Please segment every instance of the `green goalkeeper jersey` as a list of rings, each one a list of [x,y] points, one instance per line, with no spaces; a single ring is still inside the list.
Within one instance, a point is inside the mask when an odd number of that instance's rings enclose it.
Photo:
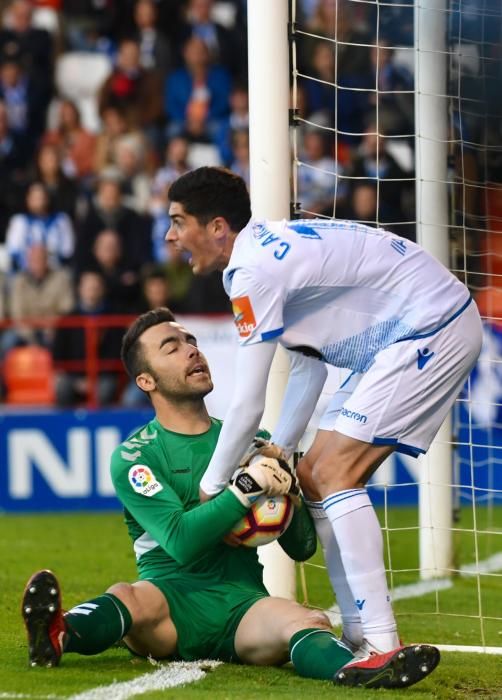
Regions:
[[[230,547],[221,540],[245,514],[246,509],[230,491],[226,490],[208,502],[201,504],[199,500],[199,483],[214,451],[223,422],[212,418],[209,430],[199,435],[180,434],[164,429],[155,418],[117,447],[112,456],[111,467],[112,480],[118,497],[124,506],[126,523],[133,542],[140,578],[181,578],[186,582],[206,584],[209,577],[214,580],[234,580],[237,574],[239,580],[261,585],[262,567],[258,562],[256,550],[244,547]]]

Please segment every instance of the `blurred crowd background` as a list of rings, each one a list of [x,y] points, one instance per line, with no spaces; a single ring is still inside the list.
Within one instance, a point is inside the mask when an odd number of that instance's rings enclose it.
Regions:
[[[0,363],[15,349],[24,346],[44,348],[62,369],[57,376],[55,403],[67,407],[89,399],[88,378],[79,363],[85,362],[86,344],[82,327],[53,325],[54,319],[137,313],[166,304],[176,313],[218,313],[231,311],[218,274],[194,279],[187,259],[163,240],[169,227],[168,198],[170,184],[182,173],[202,165],[225,165],[249,180],[246,0],[0,0],[0,321],[5,321],[0,336]],[[345,0],[297,0],[297,27],[305,33],[298,42],[298,115],[302,120],[299,132],[298,196],[300,216],[333,216],[380,224],[404,237],[415,239],[413,136],[413,0],[378,4]],[[502,181],[500,101],[501,58],[500,23],[482,22],[468,7],[477,0],[465,0],[449,14],[449,41],[475,47],[467,61],[459,58],[450,77],[459,83],[451,113],[451,180],[458,180],[455,211],[463,237],[462,251],[471,255],[475,272],[479,267],[479,232],[487,219],[483,184]],[[116,372],[99,371],[93,400],[102,406],[119,401],[131,406],[144,399],[133,388],[119,383]],[[96,353],[101,360],[118,358],[122,328],[101,328]],[[47,319],[47,323],[33,326],[26,319]]]

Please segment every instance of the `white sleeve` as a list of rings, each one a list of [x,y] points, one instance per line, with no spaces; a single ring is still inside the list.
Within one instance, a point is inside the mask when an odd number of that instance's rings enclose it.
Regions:
[[[305,431],[309,421],[315,409],[327,377],[327,370],[325,364],[320,360],[303,355],[298,352],[288,351],[290,362],[289,376],[279,418],[271,438],[272,442],[282,447],[288,457],[293,453]]]
[[[268,376],[276,348],[277,342],[263,342],[238,347],[236,358],[235,375],[235,387],[233,397],[225,418],[215,451],[200,484],[200,488],[208,495],[215,495],[225,488],[232,474],[254,438],[263,414]]]

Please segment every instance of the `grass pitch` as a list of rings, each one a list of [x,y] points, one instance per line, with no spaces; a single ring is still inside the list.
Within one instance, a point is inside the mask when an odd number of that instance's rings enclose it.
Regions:
[[[0,515],[1,532],[0,554],[3,565],[0,571],[0,698],[69,698],[82,692],[117,681],[127,681],[154,670],[147,661],[131,657],[126,650],[115,648],[95,657],[66,655],[58,669],[28,669],[25,635],[20,615],[20,601],[25,582],[36,568],[52,568],[62,583],[64,606],[68,608],[102,592],[111,584],[120,580],[133,581],[136,575],[132,550],[120,513],[25,516]],[[404,691],[371,691],[335,689],[331,683],[298,678],[291,669],[256,668],[225,664],[213,670],[202,681],[174,689],[145,693],[142,698],[169,698],[214,700],[231,699],[321,698],[380,697],[386,693],[391,698],[464,700],[476,697],[502,700],[502,657],[474,654],[444,653],[439,668],[422,683]],[[420,597],[396,602],[400,631],[405,640],[476,645],[484,640],[487,645],[502,646],[502,577],[493,574],[474,579],[467,577],[456,578],[449,589]],[[389,510],[389,536],[391,547],[394,586],[416,581],[417,553],[416,513],[410,509]],[[456,547],[459,564],[474,562],[476,546],[480,560],[502,551],[502,514],[479,511],[477,529],[485,532],[474,542],[469,511],[463,513],[456,539]],[[308,564],[305,568],[309,603],[326,609],[334,602],[325,570]],[[480,603],[486,619],[482,628],[479,619]],[[321,564],[322,558],[317,555],[312,564]],[[109,700],[114,700],[114,693],[110,691]]]

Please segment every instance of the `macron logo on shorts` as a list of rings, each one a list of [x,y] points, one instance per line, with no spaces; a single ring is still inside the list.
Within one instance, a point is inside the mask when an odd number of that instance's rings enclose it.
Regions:
[[[348,418],[365,424],[367,421],[367,416],[354,411],[347,410],[346,408],[342,408],[341,411],[341,415]]]

